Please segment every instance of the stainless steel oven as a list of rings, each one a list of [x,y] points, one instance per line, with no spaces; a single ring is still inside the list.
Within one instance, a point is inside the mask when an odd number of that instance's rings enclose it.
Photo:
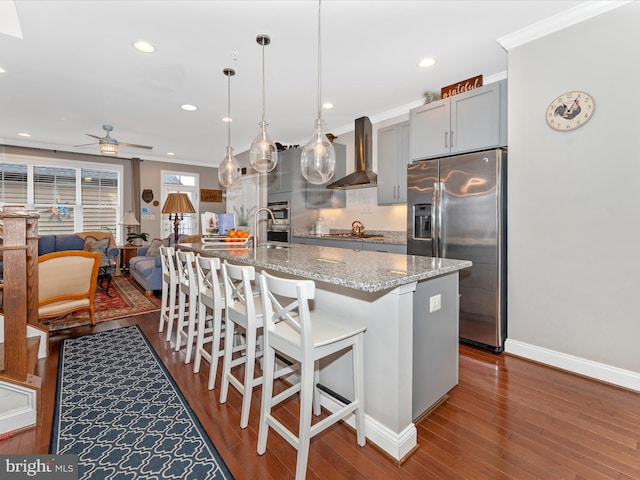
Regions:
[[[273,213],[273,220],[269,215],[267,218],[267,237],[268,241],[289,242],[290,218],[289,201],[281,201],[279,202],[268,202],[267,206]]]
[[[289,210],[289,201],[281,201],[279,202],[270,202],[266,205],[273,213],[274,221],[269,217],[269,223],[276,225],[290,225]]]

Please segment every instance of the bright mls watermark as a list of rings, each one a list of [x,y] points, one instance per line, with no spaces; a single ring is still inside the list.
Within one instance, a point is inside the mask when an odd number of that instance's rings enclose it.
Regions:
[[[0,479],[7,480],[27,480],[31,479],[66,480],[78,480],[78,455],[0,455]]]

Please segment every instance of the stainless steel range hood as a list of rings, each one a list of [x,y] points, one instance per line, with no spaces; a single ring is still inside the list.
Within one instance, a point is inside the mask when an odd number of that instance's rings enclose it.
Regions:
[[[377,174],[372,171],[372,124],[368,117],[362,117],[355,120],[355,149],[354,154],[355,168],[354,172],[326,186],[327,189],[339,189],[343,190],[352,189],[373,187],[377,186]]]

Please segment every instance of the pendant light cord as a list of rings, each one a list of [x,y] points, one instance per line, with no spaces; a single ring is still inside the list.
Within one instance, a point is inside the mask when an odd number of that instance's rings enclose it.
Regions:
[[[265,116],[266,104],[265,99],[266,95],[265,82],[265,45],[263,41],[262,46],[262,120],[263,124],[265,121]]]
[[[321,120],[321,0],[319,0],[318,3],[318,119]]]
[[[231,144],[230,139],[230,132],[231,128],[230,127],[231,123],[230,106],[231,102],[230,101],[230,82],[231,72],[227,73],[228,81],[228,113],[227,117],[228,123],[227,147],[230,147]]]

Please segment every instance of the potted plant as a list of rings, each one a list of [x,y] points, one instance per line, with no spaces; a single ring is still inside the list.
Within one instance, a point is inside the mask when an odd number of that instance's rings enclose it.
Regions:
[[[144,232],[141,233],[131,232],[127,234],[127,242],[128,242],[132,245],[136,246],[140,246],[142,242],[143,241],[147,242],[149,234]]]

